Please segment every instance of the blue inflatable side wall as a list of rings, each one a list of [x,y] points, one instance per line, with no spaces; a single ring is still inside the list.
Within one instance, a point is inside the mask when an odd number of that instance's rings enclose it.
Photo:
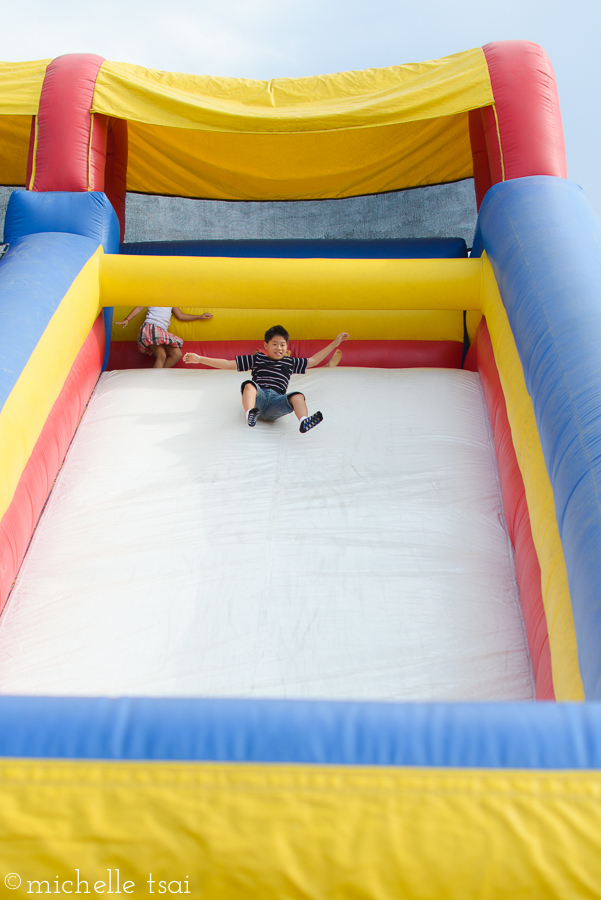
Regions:
[[[119,222],[111,204],[105,194],[100,192],[51,192],[41,193],[23,190],[13,191],[9,201],[6,214],[4,230],[4,242],[11,243],[27,235],[49,232],[67,233],[90,238],[103,245],[105,253],[119,253]]]
[[[474,247],[485,250],[491,261],[515,339],[534,410],[547,469],[553,489],[558,525],[565,557],[578,646],[579,663],[587,700],[601,700],[601,543],[601,238],[601,226],[579,186],[559,178],[537,176],[509,181],[491,188],[482,205]]]
[[[63,296],[75,277],[101,243],[105,253],[118,253],[120,228],[116,213],[105,194],[100,192],[37,192],[18,190],[12,193],[7,208],[4,229],[4,241],[11,246],[3,263],[2,278],[17,278],[22,284],[23,295],[16,296],[14,305],[10,291],[3,294],[2,321],[3,333],[19,334],[23,326],[19,321],[16,332],[4,330],[5,325],[16,324],[15,317],[22,317],[24,307],[23,300],[27,296],[27,307],[38,324],[37,330],[26,334],[15,367],[17,377]],[[103,370],[108,361],[112,323],[112,309],[104,309],[106,345]],[[11,318],[5,323],[7,314]]]
[[[2,296],[0,307],[0,331],[5,338],[0,353],[0,408],[5,403],[61,301],[77,275],[99,246],[97,240],[72,234],[42,233],[12,239],[9,251],[0,263],[0,289]]]

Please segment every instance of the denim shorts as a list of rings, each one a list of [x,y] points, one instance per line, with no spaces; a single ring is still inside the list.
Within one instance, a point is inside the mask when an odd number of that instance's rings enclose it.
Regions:
[[[288,394],[281,394],[271,389],[264,389],[258,386],[255,382],[249,381],[245,381],[241,387],[242,392],[246,384],[253,384],[257,389],[257,395],[255,405],[259,410],[259,418],[269,421],[273,421],[294,411],[289,399],[289,397],[302,393],[295,391]]]

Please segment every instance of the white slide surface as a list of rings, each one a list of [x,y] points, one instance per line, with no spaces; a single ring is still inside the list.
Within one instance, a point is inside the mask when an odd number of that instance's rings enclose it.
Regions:
[[[134,370],[105,373],[96,388],[50,498],[0,623],[0,690],[3,694],[287,698],[442,701],[534,699],[533,677],[516,583],[513,555],[504,520],[491,433],[479,378],[471,372],[430,369],[396,370],[336,368],[294,377],[290,388],[304,391],[311,412],[321,408],[324,423],[302,436],[294,416],[248,428],[240,405],[240,373],[217,370]]]

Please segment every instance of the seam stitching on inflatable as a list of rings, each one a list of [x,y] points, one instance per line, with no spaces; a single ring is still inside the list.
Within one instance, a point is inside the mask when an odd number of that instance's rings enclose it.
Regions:
[[[95,115],[94,113],[90,111],[90,124],[88,144],[87,171],[87,190],[91,192],[91,175],[92,153],[92,147],[94,127]]]
[[[26,188],[29,190],[33,190],[34,180],[35,182],[36,166],[37,156],[38,134],[38,129],[39,115],[34,116],[34,144],[32,156],[32,168],[29,183]]]
[[[499,121],[496,108],[496,105],[493,101],[492,107],[495,118],[497,136],[499,149],[501,169],[502,181],[506,181],[505,174],[503,152],[501,140],[500,129]]]

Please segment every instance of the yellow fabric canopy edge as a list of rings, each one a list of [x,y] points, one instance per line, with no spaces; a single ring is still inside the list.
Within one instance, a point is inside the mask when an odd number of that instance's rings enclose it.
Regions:
[[[258,134],[232,134],[217,132],[204,132],[130,122],[128,126],[129,143],[128,190],[146,193],[231,200],[306,200],[340,198],[460,180],[473,176],[473,166],[467,112],[452,116],[368,129],[314,133]]]
[[[262,81],[163,72],[125,63],[104,62],[98,73],[92,111],[136,122],[195,130],[240,133],[275,133],[332,131],[394,124],[452,115],[492,104],[493,96],[486,59],[480,47],[433,61],[311,77]]]
[[[47,67],[51,60],[42,60],[29,62],[0,62],[0,115],[37,115],[42,87]]]

